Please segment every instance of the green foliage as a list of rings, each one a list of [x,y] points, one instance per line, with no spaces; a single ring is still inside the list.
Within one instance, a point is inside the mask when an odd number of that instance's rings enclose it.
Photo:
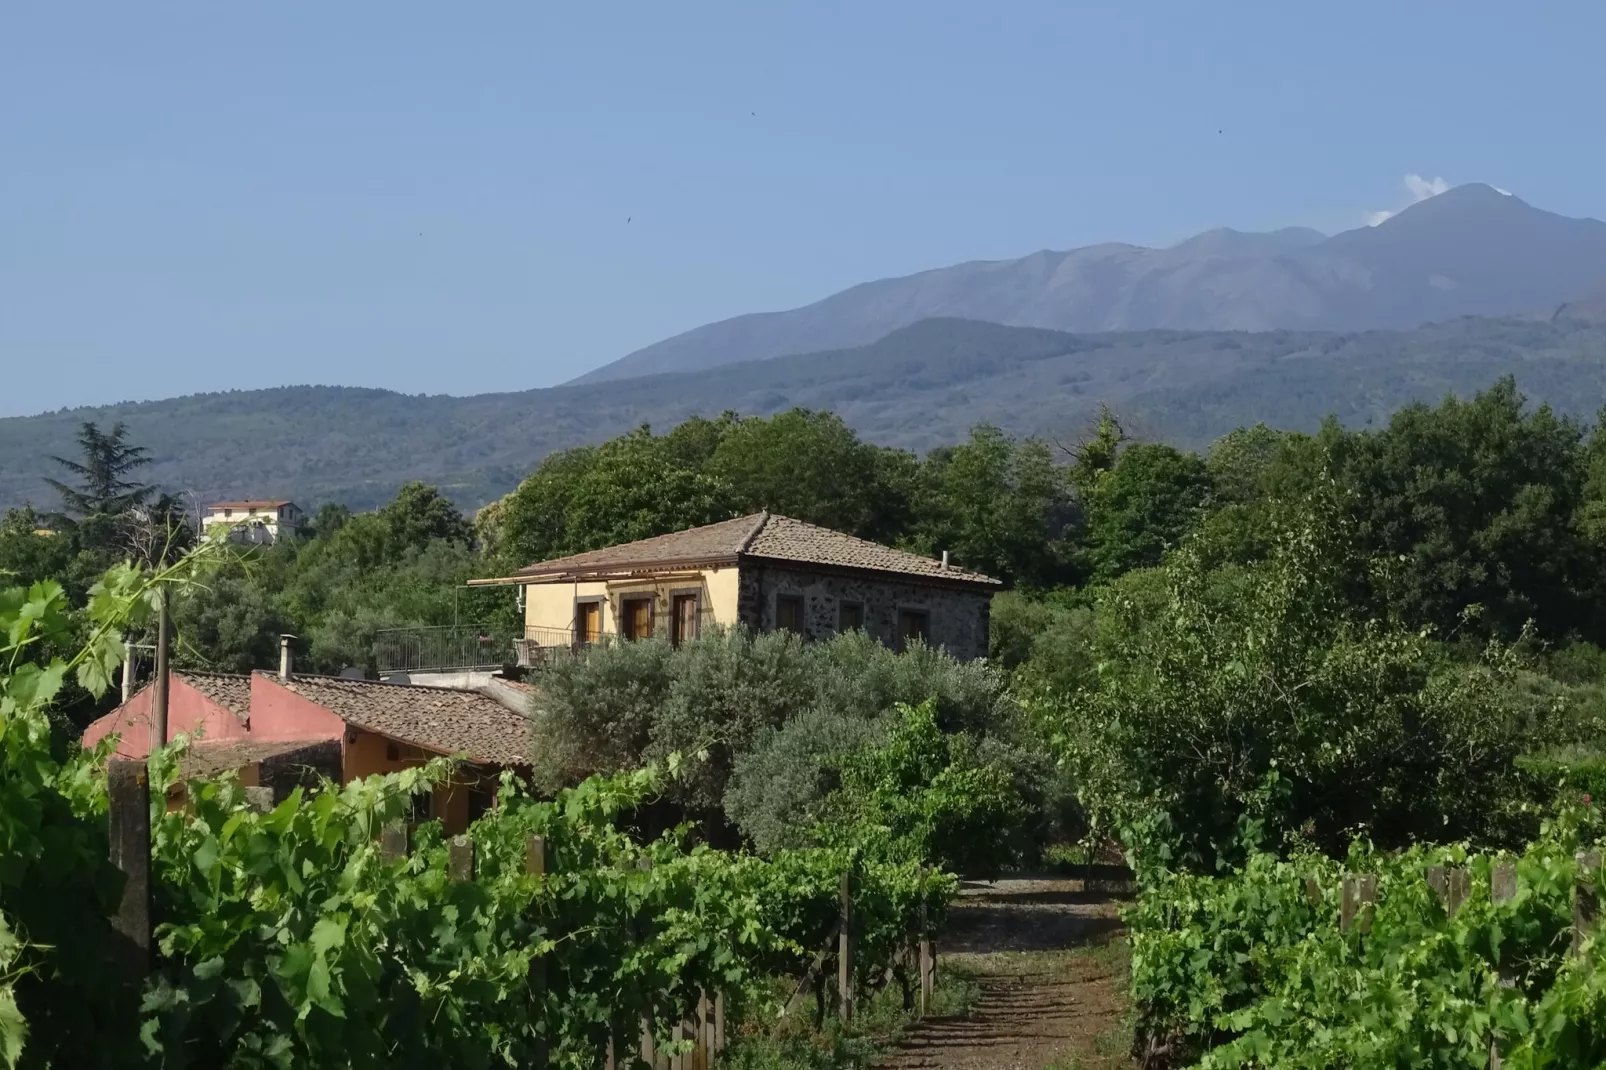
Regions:
[[[130,478],[133,472],[151,462],[148,449],[127,443],[128,426],[120,421],[105,433],[92,421],[80,425],[76,439],[80,452],[80,459],[53,457],[53,461],[77,479],[76,485],[49,478],[45,482],[59,493],[63,510],[51,516],[51,521],[65,528],[87,521],[119,517],[144,504],[156,492],[155,488]]]
[[[770,511],[874,540],[892,542],[909,527],[909,499],[917,463],[912,455],[868,445],[835,414],[796,409],[766,419],[753,417],[732,423],[724,432],[709,460],[709,470],[732,490],[739,512]]]
[[[104,754],[79,752],[64,760],[54,748],[47,710],[71,681],[95,694],[105,691],[121,658],[121,630],[149,614],[155,584],[174,578],[173,572],[156,577],[126,565],[110,571],[90,592],[84,622],[74,622],[63,587],[50,581],[0,591],[0,1066],[121,1066],[131,1049],[103,1043],[101,1030],[121,1028],[132,1038],[136,1007],[107,978],[115,975],[115,949],[108,918],[117,903],[121,877],[107,860],[105,788],[97,764]],[[87,628],[87,639],[70,658],[53,653]]]
[[[1160,444],[1139,444],[1126,447],[1110,469],[1104,472],[1080,496],[1086,519],[1084,555],[1086,575],[1092,583],[1107,582],[1133,569],[1157,565],[1168,546],[1176,545],[1197,521],[1211,491],[1211,481],[1203,459]]]
[[[1093,650],[1097,675],[1069,696],[1040,700],[1040,714],[1056,726],[1086,805],[1099,828],[1123,835],[1143,862],[1206,867],[1241,858],[1244,848],[1291,839],[1336,851],[1354,828],[1365,828],[1379,845],[1398,846],[1424,838],[1501,837],[1521,796],[1513,760],[1526,747],[1530,725],[1514,715],[1510,687],[1516,665],[1510,652],[1495,647],[1475,666],[1452,663],[1422,634],[1382,619],[1357,616],[1346,584],[1356,569],[1341,501],[1313,504],[1276,533],[1271,559],[1253,568],[1208,569],[1191,546],[1180,548],[1158,571],[1134,574],[1100,596]]]
[[[899,654],[856,632],[809,645],[787,632],[755,635],[744,630],[713,629],[677,649],[656,641],[594,647],[581,658],[557,660],[540,673],[542,744],[535,757],[535,780],[549,791],[599,772],[616,772],[675,753],[701,754],[704,759],[669,792],[669,799],[686,810],[716,818],[719,809],[765,849],[805,840],[800,834],[834,783],[842,748],[866,738],[872,721],[898,704],[930,701],[944,731],[1013,737],[1019,732],[1018,714],[1000,676],[984,664],[959,662],[941,651],[919,646]],[[805,725],[828,726],[819,737],[804,739]]]
[[[206,1066],[244,1057],[255,1066],[529,1066],[544,1043],[558,1066],[593,1065],[610,1031],[625,1041],[642,1015],[661,1023],[683,1020],[703,992],[724,992],[732,1019],[773,1013],[769,975],[796,972],[831,932],[842,873],[852,873],[864,988],[877,986],[923,908],[940,915],[953,879],[911,865],[877,861],[863,840],[834,851],[787,852],[769,861],[684,846],[671,835],[638,846],[617,823],[668,784],[660,768],[595,779],[539,802],[504,777],[496,807],[474,824],[475,874],[467,882],[449,879],[446,848],[430,826],[419,829],[411,855],[391,862],[378,854],[377,832],[407,814],[409,793],[426,790],[450,771],[437,765],[293,797],[268,814],[254,812],[232,779],[189,784],[190,809],[166,814],[157,828],[155,857],[166,921],[159,930],[162,966],[146,997],[146,1041],[165,1064]],[[547,874],[525,873],[527,837],[544,837]]]
[[[1014,440],[994,426],[978,425],[964,444],[933,449],[921,468],[914,506],[915,520],[909,542],[932,557],[946,550],[963,567],[1035,587],[1050,587],[1065,579],[1073,517],[1067,480],[1046,443],[1035,439]]]
[[[395,550],[424,551],[434,542],[469,543],[472,534],[471,527],[454,505],[434,487],[418,481],[403,484],[394,500],[379,510],[378,515],[388,529],[391,547]]]
[[[1139,1005],[1144,1044],[1169,1065],[1315,1067],[1400,1066],[1483,1068],[1488,1065],[1490,1038],[1497,1036],[1507,1066],[1594,1066],[1606,1057],[1606,1031],[1598,998],[1600,941],[1587,940],[1581,956],[1568,960],[1573,886],[1580,873],[1574,852],[1598,831],[1598,819],[1574,812],[1549,825],[1542,837],[1516,856],[1471,855],[1464,846],[1420,847],[1390,857],[1357,844],[1343,863],[1307,854],[1284,861],[1265,854],[1251,856],[1242,871],[1221,877],[1170,875],[1148,885],[1127,919],[1132,931],[1134,995]],[[1368,933],[1340,931],[1340,887],[1345,871],[1377,874],[1377,902]],[[1468,866],[1471,895],[1452,918],[1424,880],[1429,865]],[[1490,869],[1501,861],[1515,863],[1516,896],[1505,902],[1490,901]]]
[[[842,765],[840,787],[829,796],[817,834],[827,843],[862,837],[866,829],[885,830],[885,847],[890,857],[932,864],[966,875],[992,878],[1021,852],[1015,833],[1020,824],[1022,803],[1007,770],[980,761],[975,738],[963,733],[945,733],[938,723],[934,703],[928,701],[916,706],[899,705],[884,738],[850,751]]]

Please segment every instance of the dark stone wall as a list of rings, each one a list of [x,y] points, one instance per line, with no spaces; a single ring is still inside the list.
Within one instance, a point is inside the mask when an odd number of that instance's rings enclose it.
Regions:
[[[776,625],[776,597],[793,596],[802,598],[805,636],[822,640],[837,633],[843,602],[862,605],[865,631],[894,648],[899,642],[898,620],[900,610],[915,610],[927,613],[930,643],[966,660],[987,655],[991,593],[875,577],[868,577],[749,562],[742,564],[738,589],[738,618],[758,631],[772,631]]]

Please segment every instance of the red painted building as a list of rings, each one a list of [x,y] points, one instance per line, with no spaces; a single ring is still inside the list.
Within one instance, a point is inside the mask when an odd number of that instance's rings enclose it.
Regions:
[[[501,769],[527,767],[532,731],[526,691],[501,684],[479,691],[291,674],[236,675],[174,671],[169,675],[168,738],[189,737],[189,750],[182,764],[186,777],[236,771],[244,784],[272,786],[280,798],[295,785],[322,776],[339,782],[419,765],[439,756],[455,756],[463,761],[450,782],[437,788],[429,809],[443,820],[449,833],[461,831],[494,796],[494,786]],[[131,758],[146,758],[152,749],[152,688],[148,685],[115,710],[91,724],[82,735],[87,747],[115,734],[115,754]]]

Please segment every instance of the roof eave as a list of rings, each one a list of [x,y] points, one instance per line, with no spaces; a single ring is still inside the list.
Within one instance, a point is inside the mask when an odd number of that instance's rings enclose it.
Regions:
[[[862,566],[845,565],[769,556],[748,553],[741,556],[738,564],[753,563],[789,567],[809,571],[835,572],[863,577],[931,585],[999,592],[1004,586],[1001,580],[979,575],[936,575]]]

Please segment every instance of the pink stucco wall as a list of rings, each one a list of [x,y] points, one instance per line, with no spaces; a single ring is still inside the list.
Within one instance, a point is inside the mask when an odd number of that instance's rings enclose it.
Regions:
[[[336,714],[285,689],[269,675],[258,672],[251,677],[250,717],[244,724],[235,713],[218,704],[174,674],[170,678],[168,728],[169,738],[186,733],[200,743],[234,739],[267,741],[340,740],[344,750],[345,724]],[[93,746],[109,734],[119,734],[116,755],[140,759],[149,756],[152,689],[148,685],[124,704],[88,726],[82,737],[85,746]]]
[[[170,676],[168,727],[169,739],[182,733],[207,741],[253,738],[253,734],[232,711],[216,703],[175,674]],[[126,703],[89,725],[82,736],[85,746],[92,746],[108,735],[119,734],[116,755],[132,758],[146,758],[151,750],[150,718],[154,689],[148,685]]]
[[[344,744],[346,726],[343,720],[331,711],[301,696],[281,685],[273,675],[256,671],[251,678],[251,736],[256,739],[275,740],[339,739]]]

